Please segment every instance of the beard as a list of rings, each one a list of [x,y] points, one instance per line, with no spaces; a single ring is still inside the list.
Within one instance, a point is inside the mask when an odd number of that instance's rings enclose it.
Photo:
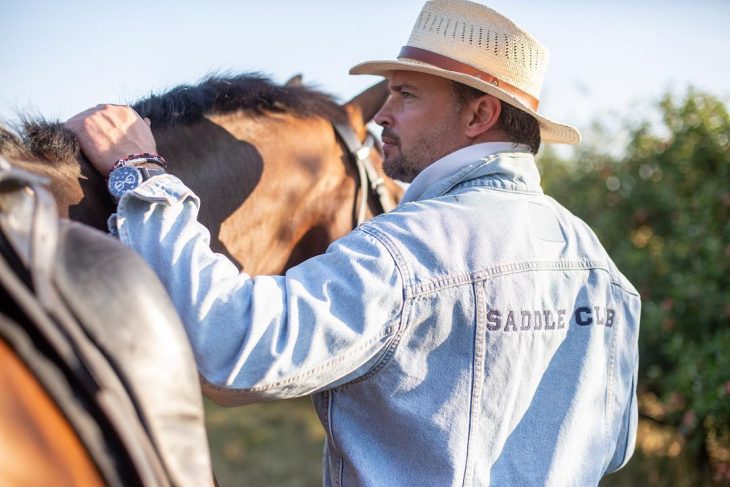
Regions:
[[[458,137],[456,120],[451,117],[444,117],[438,125],[429,127],[429,130],[422,133],[404,147],[401,138],[389,127],[384,127],[382,134],[383,138],[387,138],[395,142],[395,146],[391,149],[390,154],[386,154],[382,167],[386,175],[401,182],[410,183],[417,175],[434,162],[459,148],[458,143]]]
[[[383,163],[383,170],[385,174],[391,178],[402,182],[409,183],[430,163],[422,166],[420,160],[407,157],[403,153],[399,143],[397,153],[389,157],[386,157]]]

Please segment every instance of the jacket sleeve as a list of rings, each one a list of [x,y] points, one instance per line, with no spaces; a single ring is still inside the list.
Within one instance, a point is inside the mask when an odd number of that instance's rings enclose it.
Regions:
[[[223,406],[305,395],[350,381],[366,373],[384,354],[399,326],[403,300],[402,280],[393,258],[375,237],[358,230],[331,245],[327,252],[290,269],[284,276],[259,276],[254,278],[239,272],[232,262],[210,250],[208,232],[197,220],[199,199],[173,175],[155,177],[120,199],[117,212],[110,220],[110,228],[125,243],[141,254],[161,278],[180,315],[191,343],[206,394]]]

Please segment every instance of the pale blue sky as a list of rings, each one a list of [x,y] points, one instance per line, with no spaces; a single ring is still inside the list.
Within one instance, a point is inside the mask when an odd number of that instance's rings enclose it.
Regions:
[[[373,77],[352,77],[346,73],[351,66],[363,60],[394,58],[407,39],[421,6],[421,0],[207,1],[84,1],[0,0],[0,121],[14,122],[17,110],[29,110],[52,119],[63,119],[100,102],[125,103],[179,84],[196,82],[207,73],[260,71],[281,82],[296,73],[345,100],[377,80]],[[707,90],[726,100],[730,99],[730,0],[661,1],[528,0],[523,2],[495,0],[484,2],[522,25],[551,50],[551,60],[542,95],[541,112],[555,119],[585,128],[597,115],[603,118],[643,111],[669,87],[682,91],[689,84]]]

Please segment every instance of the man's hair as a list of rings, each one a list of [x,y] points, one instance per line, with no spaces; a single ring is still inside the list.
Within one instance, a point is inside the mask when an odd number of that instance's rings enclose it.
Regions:
[[[539,125],[536,119],[528,113],[501,101],[501,112],[497,127],[503,129],[509,137],[511,142],[529,145],[532,153],[537,153],[541,143],[540,130]],[[458,102],[463,106],[469,102],[484,95],[486,93],[477,89],[461,83],[453,81],[453,90]]]

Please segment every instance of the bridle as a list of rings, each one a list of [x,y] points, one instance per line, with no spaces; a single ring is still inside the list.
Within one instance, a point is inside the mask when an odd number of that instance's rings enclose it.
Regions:
[[[356,201],[357,209],[356,226],[360,225],[366,218],[368,199],[371,193],[375,198],[380,207],[381,212],[385,213],[393,209],[396,205],[386,188],[384,179],[376,170],[371,159],[371,152],[377,143],[374,135],[368,131],[364,143],[360,142],[350,126],[342,123],[332,123],[337,135],[347,149],[350,159],[356,167],[359,180],[360,193],[360,202]]]

